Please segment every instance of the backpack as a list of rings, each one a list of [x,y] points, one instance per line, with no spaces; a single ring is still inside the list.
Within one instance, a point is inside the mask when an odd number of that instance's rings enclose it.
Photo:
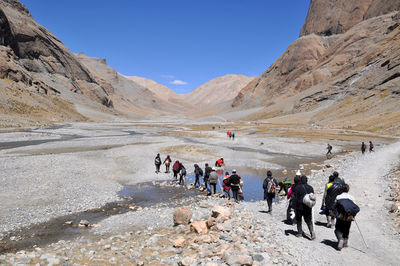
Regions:
[[[316,198],[314,194],[313,193],[309,193],[304,196],[302,202],[303,200],[303,205],[304,203],[307,207],[312,208],[315,206],[316,202]]]
[[[337,217],[339,213],[346,217],[351,217],[349,216],[355,217],[360,210],[359,206],[355,204],[352,200],[348,199],[340,199],[336,202],[336,205]]]
[[[269,181],[267,187],[267,193],[275,193],[275,184],[273,179],[272,179],[270,180]]]
[[[179,169],[179,164],[178,163],[174,163],[173,168],[174,171],[178,171]]]

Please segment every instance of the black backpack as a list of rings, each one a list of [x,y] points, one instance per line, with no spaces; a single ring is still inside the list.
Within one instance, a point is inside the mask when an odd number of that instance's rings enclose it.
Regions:
[[[341,214],[346,217],[353,216],[351,217],[355,217],[360,210],[360,209],[352,200],[348,199],[339,199],[336,203],[336,207],[337,215],[340,214]]]

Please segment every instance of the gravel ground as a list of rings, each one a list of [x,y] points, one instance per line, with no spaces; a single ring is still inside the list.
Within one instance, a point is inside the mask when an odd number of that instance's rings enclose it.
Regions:
[[[184,226],[173,227],[172,218],[173,208],[165,203],[107,218],[91,230],[91,236],[68,241],[62,241],[33,250],[0,255],[0,264],[33,264],[37,263],[54,264],[127,264],[150,265],[155,264],[171,265],[179,263],[186,265],[232,265],[245,261],[257,265],[280,264],[312,265],[335,264],[397,265],[400,255],[399,235],[388,213],[389,180],[384,177],[399,163],[400,143],[395,143],[362,157],[358,152],[336,157],[326,162],[330,166],[311,173],[310,184],[314,187],[320,202],[326,178],[336,169],[351,187],[350,193],[354,195],[361,209],[357,219],[369,248],[365,247],[354,223],[350,235],[350,247],[339,252],[335,248],[335,238],[332,230],[322,226],[326,219],[315,210],[317,240],[313,241],[294,237],[295,227],[283,223],[286,213],[286,201],[282,200],[274,206],[272,214],[264,213],[266,206],[264,202],[244,202],[231,206],[234,213],[229,222],[220,223],[228,230],[210,230],[210,239],[196,239],[197,235]],[[136,183],[153,180],[165,180],[168,174],[155,175],[152,163],[155,153],[172,146],[187,144],[183,138],[159,136],[163,128],[114,124],[78,124],[67,128],[48,130],[55,134],[78,134],[86,138],[65,142],[49,143],[29,147],[0,151],[0,162],[3,170],[0,177],[4,185],[0,189],[1,200],[0,217],[1,231],[5,232],[14,228],[41,221],[63,214],[99,207],[103,204],[117,199],[116,192],[122,188],[121,183]],[[224,138],[223,132],[209,132],[215,136],[209,144],[190,144],[208,148],[217,147],[228,163],[235,160],[235,165],[246,165],[247,159],[261,166],[270,164],[268,158],[254,152],[231,151],[229,139]],[[175,203],[190,207],[193,213],[193,220],[206,220],[212,212],[208,206],[227,205],[223,199],[200,196]],[[25,150],[40,149],[62,149],[79,143],[93,146],[119,144],[123,146],[105,150],[36,155],[27,155]],[[244,135],[238,144],[255,149],[259,147],[259,139],[265,143],[273,140],[266,137],[248,141]],[[310,145],[305,143],[294,149],[308,150],[325,149],[325,143]],[[188,166],[200,158],[189,152],[182,154]],[[189,240],[184,248],[177,248],[172,244],[177,237]],[[134,129],[144,135],[128,135],[120,132]],[[217,154],[200,156],[201,162],[210,161]],[[293,146],[282,141],[282,150],[287,150],[283,145]],[[193,138],[197,141],[205,141],[200,138]]]

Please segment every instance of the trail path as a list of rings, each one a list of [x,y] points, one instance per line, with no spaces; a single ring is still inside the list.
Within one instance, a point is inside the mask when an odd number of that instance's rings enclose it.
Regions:
[[[293,263],[307,265],[398,265],[400,258],[400,236],[395,230],[388,214],[388,210],[384,206],[388,192],[387,181],[384,177],[390,170],[394,163],[398,163],[400,152],[400,142],[388,146],[376,152],[362,156],[354,153],[346,157],[342,164],[336,168],[350,185],[350,192],[355,198],[362,211],[357,215],[357,221],[363,234],[368,247],[365,246],[354,222],[351,227],[349,239],[349,247],[340,251],[336,250],[336,240],[334,230],[326,227],[326,217],[318,214],[324,185],[323,180],[327,180],[328,173],[324,179],[321,172],[311,177],[309,182],[318,194],[318,201],[314,211],[316,223],[315,227],[317,236],[316,240],[311,241],[306,238],[296,238],[295,234],[297,230],[296,226],[287,225],[283,223],[285,218],[286,200],[282,200],[274,206],[272,215],[260,213],[267,221],[268,229],[282,231],[276,235],[277,244],[290,249],[292,254],[297,260]],[[303,221],[303,229],[308,235],[308,230]]]

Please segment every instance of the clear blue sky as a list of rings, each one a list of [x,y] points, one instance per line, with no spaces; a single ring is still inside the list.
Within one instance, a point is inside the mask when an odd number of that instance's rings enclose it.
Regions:
[[[72,52],[82,52],[91,57],[106,58],[108,64],[122,74],[140,76],[152,79],[171,88],[178,93],[185,93],[214,78],[230,73],[257,76],[261,74],[281,55],[291,42],[297,39],[307,13],[310,0],[283,0],[279,1],[263,0],[108,0],[20,0],[30,11],[34,19],[54,33]]]

